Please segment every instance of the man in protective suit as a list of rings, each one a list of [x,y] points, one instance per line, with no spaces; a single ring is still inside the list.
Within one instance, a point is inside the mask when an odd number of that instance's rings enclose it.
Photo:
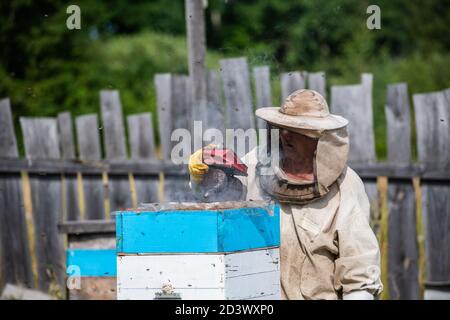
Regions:
[[[251,151],[242,160],[248,167],[248,176],[240,178],[245,187],[245,200],[263,200],[272,199],[280,204],[280,216],[281,232],[280,257],[282,299],[356,299],[367,300],[372,299],[382,291],[382,285],[380,281],[380,256],[378,242],[369,224],[370,206],[362,181],[356,173],[346,165],[349,147],[348,135],[346,128],[348,121],[342,117],[330,114],[326,100],[317,92],[312,90],[298,90],[291,94],[280,108],[270,107],[257,109],[256,116],[268,122],[269,129],[279,129],[280,145],[279,161],[267,161],[275,152],[265,147],[258,147]],[[208,166],[202,162],[201,149],[190,157],[189,167],[192,189],[201,184],[203,175],[208,171]]]

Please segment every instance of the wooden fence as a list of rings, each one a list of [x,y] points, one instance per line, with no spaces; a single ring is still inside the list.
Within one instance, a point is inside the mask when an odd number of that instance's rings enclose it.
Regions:
[[[60,221],[109,219],[111,211],[134,206],[141,202],[176,201],[193,200],[188,188],[188,178],[186,166],[172,164],[170,154],[175,142],[170,140],[172,131],[178,128],[192,129],[193,114],[198,111],[192,101],[190,78],[184,75],[158,74],[155,79],[160,140],[160,156],[156,157],[152,114],[145,113],[128,116],[126,133],[119,91],[100,91],[100,121],[97,114],[82,115],[73,120],[69,112],[63,112],[54,118],[39,118],[19,117],[26,157],[19,158],[9,99],[0,100],[0,195],[1,287],[6,283],[16,283],[54,293],[65,292],[64,238],[58,231],[57,225]],[[380,242],[383,258],[382,274],[388,297],[395,299],[418,299],[425,282],[430,286],[450,286],[450,90],[413,96],[415,122],[411,117],[408,90],[406,83],[388,85],[385,110],[388,130],[388,162],[377,162],[374,141],[371,74],[363,74],[359,85],[331,86],[330,96],[327,92],[324,72],[310,73],[296,71],[280,74],[282,99],[296,89],[310,87],[330,98],[331,111],[349,119],[350,149],[349,163],[362,177],[372,205],[372,222]],[[222,59],[219,71],[208,71],[206,84],[207,100],[206,128],[230,129],[262,127],[264,123],[255,121],[254,108],[273,105],[269,66],[259,66],[249,72],[246,58]],[[419,162],[414,164],[411,157],[411,143],[417,143]],[[412,142],[410,125],[415,125],[417,141]]]

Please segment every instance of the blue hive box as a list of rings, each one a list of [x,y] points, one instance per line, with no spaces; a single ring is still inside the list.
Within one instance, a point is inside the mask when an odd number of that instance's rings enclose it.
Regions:
[[[280,240],[279,207],[273,204],[249,202],[229,202],[212,204],[178,204],[152,205],[140,209],[116,212],[117,270],[118,299],[156,299],[161,296],[168,297],[174,296],[183,299],[279,299],[279,246]]]

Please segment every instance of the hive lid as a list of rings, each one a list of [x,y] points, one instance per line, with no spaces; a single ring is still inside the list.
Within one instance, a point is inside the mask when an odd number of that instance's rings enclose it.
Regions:
[[[221,210],[225,209],[246,208],[262,208],[267,207],[270,203],[260,200],[255,201],[237,201],[215,202],[207,203],[197,202],[176,202],[154,203],[141,203],[138,210],[153,211],[185,210]],[[135,211],[137,209],[129,209]]]

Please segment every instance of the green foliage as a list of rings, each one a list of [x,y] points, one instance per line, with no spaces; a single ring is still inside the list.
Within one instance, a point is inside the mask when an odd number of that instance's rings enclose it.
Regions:
[[[187,73],[187,46],[185,38],[145,32],[140,34],[129,36],[119,36],[106,40],[92,40],[82,60],[76,61],[73,65],[55,66],[65,71],[40,81],[19,81],[9,76],[0,68],[1,85],[11,98],[15,114],[26,115],[53,116],[64,110],[70,110],[73,116],[99,111],[99,91],[103,89],[116,89],[120,91],[123,108],[125,114],[150,111],[156,115],[156,99],[153,81],[155,73]],[[207,58],[207,65],[211,68],[218,68],[218,61],[220,57],[216,54],[210,53]],[[157,117],[153,117],[157,129]]]
[[[250,66],[271,65],[274,103],[279,102],[279,87],[278,74],[282,71],[297,70],[326,71],[329,84],[359,83],[360,72],[374,73],[374,116],[378,156],[386,155],[384,107],[387,83],[408,82],[410,93],[433,91],[450,87],[450,39],[449,35],[450,5],[449,0],[408,1],[368,0],[280,0],[214,1],[210,0],[205,14],[207,30],[208,65],[215,68],[220,57],[247,56]],[[77,1],[82,13],[82,30],[70,30],[66,29],[67,7],[71,2],[60,0],[15,0],[0,2],[0,97],[10,96],[16,123],[19,115],[53,116],[64,110],[70,110],[74,115],[99,111],[99,89],[120,89],[125,114],[146,111],[155,111],[155,97],[153,79],[155,73],[187,73],[187,62],[185,32],[184,1],[140,0],[129,2],[117,0]],[[372,3],[381,7],[381,30],[367,30],[366,25],[366,9]]]
[[[151,31],[131,36],[118,36],[107,41],[95,42],[89,54],[89,59],[94,67],[87,71],[87,77],[93,84],[89,91],[96,95],[91,97],[91,105],[98,105],[98,91],[105,88],[116,89],[120,91],[124,113],[128,114],[146,111],[156,114],[156,97],[153,83],[154,75],[158,73],[187,73],[187,44],[185,38],[152,33]],[[220,56],[211,52],[207,57],[207,66],[211,68],[218,68],[218,63]],[[157,127],[157,117],[153,117],[155,129]],[[89,111],[88,110],[76,110],[81,114]]]
[[[362,30],[372,32],[373,49],[370,53],[375,56],[380,48],[385,48],[390,55],[395,57],[408,55],[416,51],[423,53],[448,50],[450,46],[448,22],[450,18],[449,1],[433,0],[424,2],[401,0],[396,1],[382,0],[371,1],[365,0],[286,0],[282,1],[270,0],[250,0],[246,1],[210,1],[207,14],[208,32],[208,44],[216,50],[245,49],[263,44],[285,67],[303,67],[313,65],[319,60],[328,59],[342,55],[345,49]],[[371,31],[366,29],[367,7],[374,4],[381,8],[381,30]]]
[[[387,84],[402,82],[407,82],[410,95],[444,89],[450,87],[450,71],[447,67],[450,63],[450,53],[435,51],[426,54],[417,51],[405,57],[393,56],[386,47],[376,47],[376,33],[366,29],[362,29],[344,46],[342,55],[329,59],[317,61],[313,70],[326,70],[328,84],[340,84],[359,83],[360,74],[366,72],[372,73],[374,78],[373,87],[373,97],[374,125],[376,141],[376,151],[380,159],[385,159],[387,154],[386,145],[386,121],[384,111]],[[415,128],[412,124],[413,134],[415,134]],[[413,144],[413,151],[415,156],[415,144]],[[372,53],[377,50],[377,55]]]

